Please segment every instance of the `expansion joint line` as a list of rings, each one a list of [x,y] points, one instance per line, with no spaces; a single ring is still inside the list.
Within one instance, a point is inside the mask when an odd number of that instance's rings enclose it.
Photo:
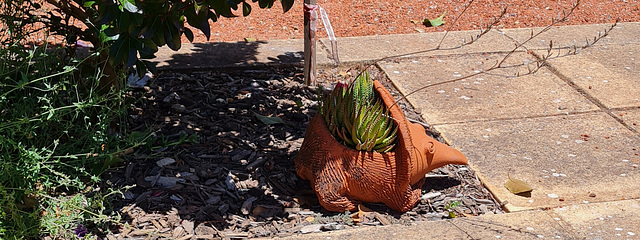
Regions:
[[[572,88],[592,103],[596,105],[601,111],[606,113],[629,130],[637,135],[640,135],[639,131],[635,129],[625,122],[615,114],[614,114],[612,109],[607,108],[602,102],[590,94],[583,88],[579,86],[573,81],[554,67],[547,61],[545,61],[544,66],[555,75],[565,82]],[[531,51],[528,52],[539,61],[543,61],[542,57]]]

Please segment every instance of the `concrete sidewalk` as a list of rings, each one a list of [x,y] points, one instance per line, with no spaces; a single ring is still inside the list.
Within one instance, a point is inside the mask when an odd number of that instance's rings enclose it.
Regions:
[[[504,237],[508,239],[535,238],[586,239],[640,238],[640,103],[640,23],[621,23],[596,45],[576,55],[549,60],[549,65],[530,75],[514,78],[515,72],[527,73],[527,66],[494,71],[451,83],[445,83],[419,91],[406,99],[421,112],[425,120],[440,132],[451,145],[459,149],[468,157],[470,166],[509,213],[443,221],[418,223],[413,226],[391,226],[331,232],[293,237],[297,239],[398,238],[435,239],[468,238],[486,239]],[[527,39],[535,28],[492,31],[473,44],[459,49],[434,51],[376,63],[404,95],[426,85],[442,82],[480,72],[498,62],[518,43]],[[236,43],[185,44],[179,52],[160,50],[157,60],[161,69],[203,69],[240,66],[302,65],[303,40],[278,40],[265,42]],[[341,67],[434,48],[442,37],[442,33],[419,34],[342,38],[338,39]],[[554,47],[568,47],[582,44],[607,29],[609,25],[580,25],[554,28],[524,45],[526,49],[512,54],[506,64],[520,64],[534,61],[545,53],[552,39]],[[510,176],[528,182],[535,189],[529,198],[512,194],[503,186]],[[442,48],[459,46],[462,41],[476,35],[478,31],[449,32]],[[331,64],[326,48],[328,41],[320,40],[317,63],[328,68]],[[567,50],[553,50],[562,53]]]

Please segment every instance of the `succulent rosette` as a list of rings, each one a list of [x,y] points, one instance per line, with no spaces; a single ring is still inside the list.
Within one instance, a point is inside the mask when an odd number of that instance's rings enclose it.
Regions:
[[[368,73],[364,72],[355,81],[348,85],[340,83],[328,94],[323,97],[320,111],[326,123],[330,133],[342,144],[354,149],[364,151],[374,151],[383,153],[392,150],[396,143],[397,129],[396,122],[390,117],[388,108],[387,108],[374,90],[373,83]]]

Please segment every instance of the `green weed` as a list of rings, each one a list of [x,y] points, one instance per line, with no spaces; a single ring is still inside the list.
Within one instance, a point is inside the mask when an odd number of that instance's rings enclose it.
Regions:
[[[453,218],[457,217],[456,212],[456,208],[463,203],[460,201],[450,201],[449,203],[444,206],[444,208],[448,213],[447,217],[449,218]]]
[[[51,52],[46,45],[31,50],[17,43],[0,48],[0,239],[30,239],[48,235],[54,238],[69,239],[76,236],[75,231],[79,225],[104,229],[105,223],[115,221],[103,202],[115,196],[113,190],[104,190],[100,192],[86,192],[85,189],[100,181],[99,174],[110,166],[121,161],[120,154],[127,144],[118,133],[122,132],[119,123],[125,111],[122,91],[113,90],[98,92],[97,80],[102,76],[101,63],[93,63],[89,60],[61,59],[60,55]],[[90,72],[78,71],[88,66],[94,70]]]
[[[351,212],[349,211],[345,211],[344,213],[340,213],[332,216],[324,216],[321,214],[317,214],[314,216],[314,220],[310,223],[313,224],[320,224],[333,223],[335,222],[345,224],[350,226],[354,224],[352,219],[351,216]]]

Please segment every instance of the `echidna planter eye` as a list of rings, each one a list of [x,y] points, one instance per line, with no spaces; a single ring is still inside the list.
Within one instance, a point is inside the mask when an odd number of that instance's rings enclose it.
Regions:
[[[356,210],[358,202],[382,202],[394,210],[402,212],[410,210],[420,198],[421,188],[425,180],[425,174],[434,169],[450,164],[467,165],[467,159],[461,152],[426,135],[425,129],[419,124],[410,123],[405,117],[398,105],[394,105],[394,99],[379,81],[373,81],[375,91],[385,106],[393,106],[388,110],[391,118],[397,129],[396,145],[391,151],[383,153],[374,151],[359,151],[339,143],[330,132],[326,122],[321,114],[316,115],[309,123],[303,143],[298,154],[294,160],[297,173],[304,179],[309,180],[318,197],[320,204],[329,211],[343,212],[347,210],[351,211]]]

